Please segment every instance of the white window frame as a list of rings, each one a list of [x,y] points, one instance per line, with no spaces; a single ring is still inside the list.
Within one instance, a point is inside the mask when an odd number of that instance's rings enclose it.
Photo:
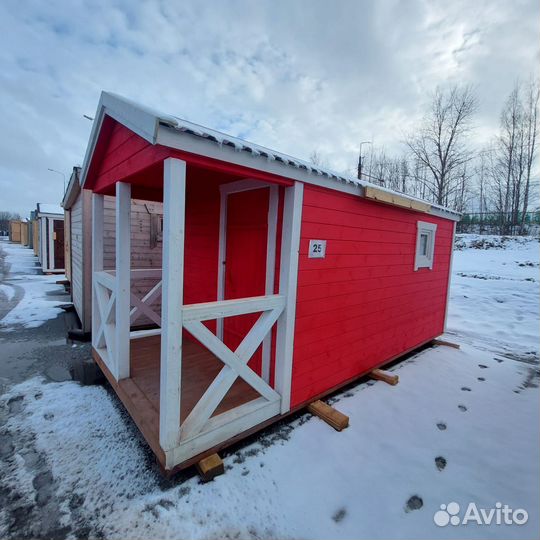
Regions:
[[[415,256],[415,264],[414,269],[415,271],[421,268],[427,268],[432,269],[434,260],[435,240],[436,236],[437,224],[421,221],[417,221],[417,234]],[[427,254],[424,255],[421,251],[421,239],[423,235],[427,235]]]

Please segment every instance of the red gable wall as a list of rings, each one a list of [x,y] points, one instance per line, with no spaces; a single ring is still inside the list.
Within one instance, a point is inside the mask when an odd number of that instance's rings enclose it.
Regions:
[[[299,261],[298,289],[293,363],[292,406],[296,406],[381,364],[443,333],[451,249],[453,221],[374,202],[348,195],[305,185]],[[419,220],[437,223],[434,266],[432,270],[424,268],[414,272],[417,224]],[[308,259],[309,239],[327,239],[326,259]]]

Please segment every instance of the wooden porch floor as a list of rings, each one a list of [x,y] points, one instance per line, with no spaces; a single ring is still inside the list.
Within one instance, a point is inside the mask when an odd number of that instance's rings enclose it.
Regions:
[[[130,341],[130,370],[131,377],[117,382],[96,350],[92,350],[93,356],[157,457],[163,468],[165,468],[165,455],[159,443],[159,415],[160,355],[161,336],[154,336]],[[200,345],[185,338],[183,342],[181,396],[181,422],[185,419],[224,365],[216,356]],[[222,413],[259,397],[259,393],[238,377],[212,416]]]
[[[182,347],[181,402],[181,420],[185,419],[224,365],[216,356],[200,345],[185,338]],[[130,368],[131,380],[152,406],[158,423],[159,411],[160,365],[160,352],[161,336],[153,336],[131,341]],[[258,393],[240,378],[238,378],[215,411],[214,415],[222,413],[259,397]]]

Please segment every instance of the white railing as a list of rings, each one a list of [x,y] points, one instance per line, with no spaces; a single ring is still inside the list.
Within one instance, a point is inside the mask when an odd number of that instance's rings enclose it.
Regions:
[[[213,427],[211,417],[235,381],[240,377],[261,395],[254,406],[259,408],[265,404],[277,403],[281,396],[247,365],[249,361],[269,333],[285,307],[285,297],[280,295],[264,296],[212,302],[184,306],[182,312],[183,326],[210,351],[223,362],[224,366],[181,425],[181,441],[195,437]],[[209,320],[224,318],[260,312],[261,315],[236,349],[232,351],[223,341],[208,329],[202,322]],[[229,411],[233,416],[238,412]],[[227,412],[219,416],[227,416]]]
[[[96,312],[97,318],[97,330],[94,334],[93,345],[99,352],[111,373],[116,374],[116,350],[115,335],[116,315],[115,311],[116,293],[116,270],[103,270],[94,273],[94,291],[97,308]],[[161,327],[161,316],[152,306],[161,300],[162,290],[162,282],[161,278],[162,272],[160,268],[145,268],[139,269],[135,268],[130,271],[131,284],[141,280],[158,280],[142,298],[130,290],[130,318],[129,322],[131,326],[144,316],[159,327]],[[135,339],[161,333],[161,328],[147,330],[130,331],[130,339]]]
[[[113,275],[105,271],[93,272],[94,303],[95,302],[97,309],[94,310],[95,316],[93,323],[93,346],[100,354],[104,362],[112,373],[117,373],[114,365],[115,357],[115,303],[116,299],[115,288],[115,280]]]

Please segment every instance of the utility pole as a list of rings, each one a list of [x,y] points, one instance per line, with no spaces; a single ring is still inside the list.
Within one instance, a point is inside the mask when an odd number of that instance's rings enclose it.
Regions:
[[[53,172],[62,175],[63,179],[64,191],[63,191],[65,195],[66,187],[66,177],[64,173],[60,171],[50,168],[46,169],[51,172]]]
[[[357,177],[360,181],[362,178],[362,145],[365,144],[372,144],[372,141],[361,141],[359,147],[359,157],[358,162]]]

